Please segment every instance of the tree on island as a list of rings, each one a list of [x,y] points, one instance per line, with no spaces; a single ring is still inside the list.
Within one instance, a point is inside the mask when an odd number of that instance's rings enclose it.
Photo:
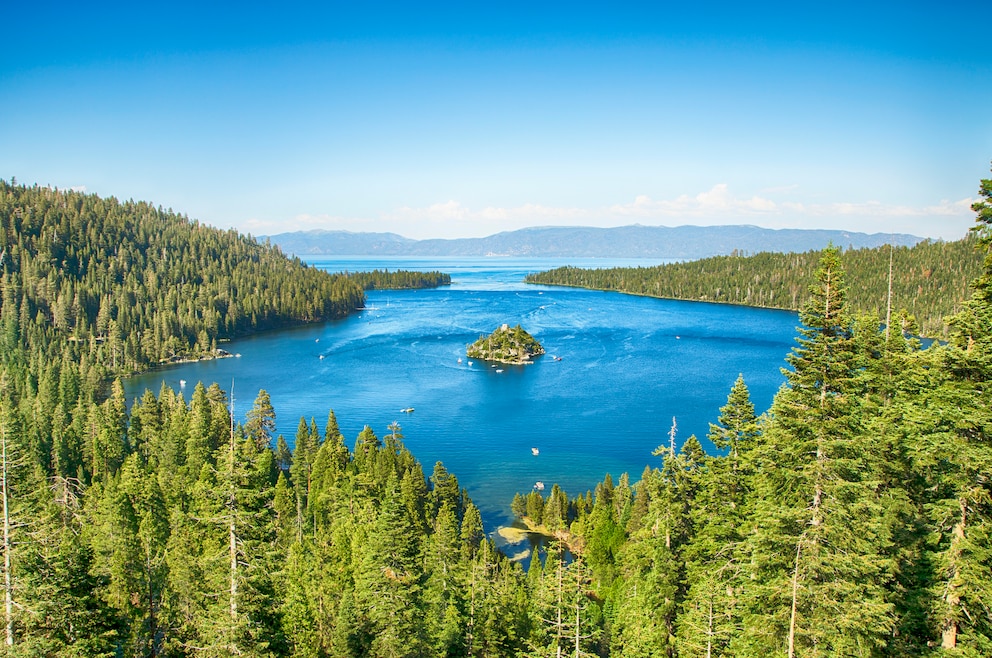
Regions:
[[[534,356],[544,354],[545,350],[536,339],[518,325],[511,329],[508,324],[504,324],[488,336],[482,336],[474,343],[467,348],[467,357],[512,364],[529,363]]]

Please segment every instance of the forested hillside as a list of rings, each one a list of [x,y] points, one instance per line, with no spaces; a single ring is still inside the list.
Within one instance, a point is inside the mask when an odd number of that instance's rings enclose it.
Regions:
[[[60,361],[65,353],[104,374],[137,371],[160,362],[214,355],[220,340],[257,330],[340,317],[364,303],[361,288],[343,275],[329,275],[233,231],[221,231],[149,204],[39,187],[25,187],[0,181],[0,252],[2,256],[2,342],[5,353],[22,344],[46,361]]]
[[[798,310],[809,300],[808,285],[816,268],[820,251],[803,253],[761,253],[750,256],[733,255],[641,268],[585,269],[566,267],[527,276],[527,282],[609,290],[667,298],[706,301]],[[892,310],[903,318],[913,317],[923,335],[943,336],[947,328],[944,317],[960,311],[962,302],[968,298],[970,284],[981,270],[981,258],[976,252],[973,238],[952,242],[924,241],[912,247],[882,247],[844,251],[843,264],[848,274],[850,311],[886,317],[890,258],[892,266]]]

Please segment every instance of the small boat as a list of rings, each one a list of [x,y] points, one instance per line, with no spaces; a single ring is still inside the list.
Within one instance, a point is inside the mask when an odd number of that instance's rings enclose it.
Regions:
[[[539,455],[539,449],[536,447],[532,447],[531,450],[533,455],[535,456]]]
[[[537,481],[534,486],[534,490],[542,491],[546,488],[545,487],[544,483],[541,481]]]
[[[186,381],[185,379],[181,379],[179,383],[180,383],[180,388],[184,388],[186,385]]]
[[[472,361],[468,361],[467,363],[469,367],[473,366],[473,362]]]
[[[324,355],[322,353],[320,356],[319,354],[319,359],[322,360],[324,359]]]
[[[502,369],[496,369],[495,373],[502,373],[505,371]]]
[[[462,363],[462,359],[459,357],[457,360],[458,363]]]
[[[407,408],[401,409],[401,412],[404,413],[410,413],[414,412],[414,408],[413,407],[409,407]]]

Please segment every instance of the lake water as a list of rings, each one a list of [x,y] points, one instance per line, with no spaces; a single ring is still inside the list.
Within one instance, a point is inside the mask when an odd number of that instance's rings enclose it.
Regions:
[[[671,301],[611,293],[523,284],[525,274],[568,264],[584,267],[655,265],[658,261],[571,259],[567,262],[544,259],[347,259],[309,258],[314,265],[332,271],[383,269],[439,270],[452,274],[452,286],[431,290],[370,292],[366,309],[344,320],[257,335],[224,346],[241,357],[175,366],[130,379],[124,386],[132,399],[148,388],[157,393],[163,381],[190,397],[196,381],[217,382],[228,392],[234,380],[235,413],[241,421],[261,388],[269,391],[277,416],[277,430],[292,444],[300,417],[315,418],[322,432],[330,408],[350,444],[366,424],[382,438],[393,421],[400,423],[405,443],[430,473],[436,460],[443,461],[478,505],[489,531],[511,519],[509,506],[515,492],[527,493],[540,480],[549,489],[556,481],[570,496],[587,492],[609,472],[615,479],[625,471],[636,482],[646,465],[661,465],[651,451],[667,443],[674,416],[679,444],[694,433],[708,450],[713,448],[705,438],[739,373],[743,374],[758,412],[765,411],[784,379],[780,369],[794,342],[798,320],[796,313],[701,303]],[[494,366],[465,358],[465,346],[504,323],[519,324],[541,342],[548,352],[528,366]]]

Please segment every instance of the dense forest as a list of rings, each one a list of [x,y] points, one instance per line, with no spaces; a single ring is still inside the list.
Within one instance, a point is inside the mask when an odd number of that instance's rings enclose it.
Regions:
[[[143,370],[156,363],[216,355],[219,342],[248,332],[340,317],[363,305],[362,287],[343,275],[329,275],[240,234],[204,226],[184,216],[143,203],[39,187],[27,187],[0,181],[0,248],[3,283],[1,343],[5,352],[24,341],[50,361],[60,361],[64,355],[97,370],[100,376]]]
[[[322,429],[301,417],[293,446],[274,432],[275,409],[260,390],[241,425],[229,393],[199,383],[189,399],[165,387],[127,407],[119,379],[103,395],[103,371],[91,367],[103,342],[54,328],[50,308],[30,305],[43,280],[11,267],[12,240],[6,236],[0,363],[0,467],[3,519],[4,656],[63,656],[970,656],[992,656],[992,179],[982,180],[974,247],[985,258],[968,299],[949,321],[948,340],[924,349],[911,334],[854,311],[842,256],[836,248],[820,253],[801,312],[803,327],[786,362],[786,383],[765,413],[756,413],[743,378],[733,383],[708,435],[721,454],[707,456],[694,436],[679,442],[676,423],[639,480],[605,478],[595,491],[571,498],[557,487],[515,498],[511,509],[548,533],[547,549],[524,570],[498,552],[484,534],[478,510],[440,462],[427,477],[394,423],[381,438],[366,427],[349,448],[331,411]],[[18,264],[41,259],[18,246]]]
[[[387,269],[383,270],[375,270],[368,272],[344,273],[351,279],[361,286],[363,290],[406,289],[436,288],[445,285],[450,285],[451,281],[450,275],[436,271],[424,272],[401,270],[395,270],[391,272]]]
[[[802,253],[760,253],[748,256],[738,254],[650,267],[583,269],[568,266],[530,275],[525,279],[530,283],[572,286],[686,300],[705,301],[794,310],[799,310],[809,299],[808,285],[817,267],[819,252]],[[846,250],[842,256],[849,283],[849,303],[851,312],[873,314],[885,319],[889,306],[900,322],[914,324],[927,336],[944,336],[948,328],[943,318],[961,310],[962,303],[968,298],[970,282],[980,274],[982,260],[975,249],[974,237],[953,242],[925,241],[911,247],[887,247]],[[891,270],[891,305],[889,293],[890,266]]]

